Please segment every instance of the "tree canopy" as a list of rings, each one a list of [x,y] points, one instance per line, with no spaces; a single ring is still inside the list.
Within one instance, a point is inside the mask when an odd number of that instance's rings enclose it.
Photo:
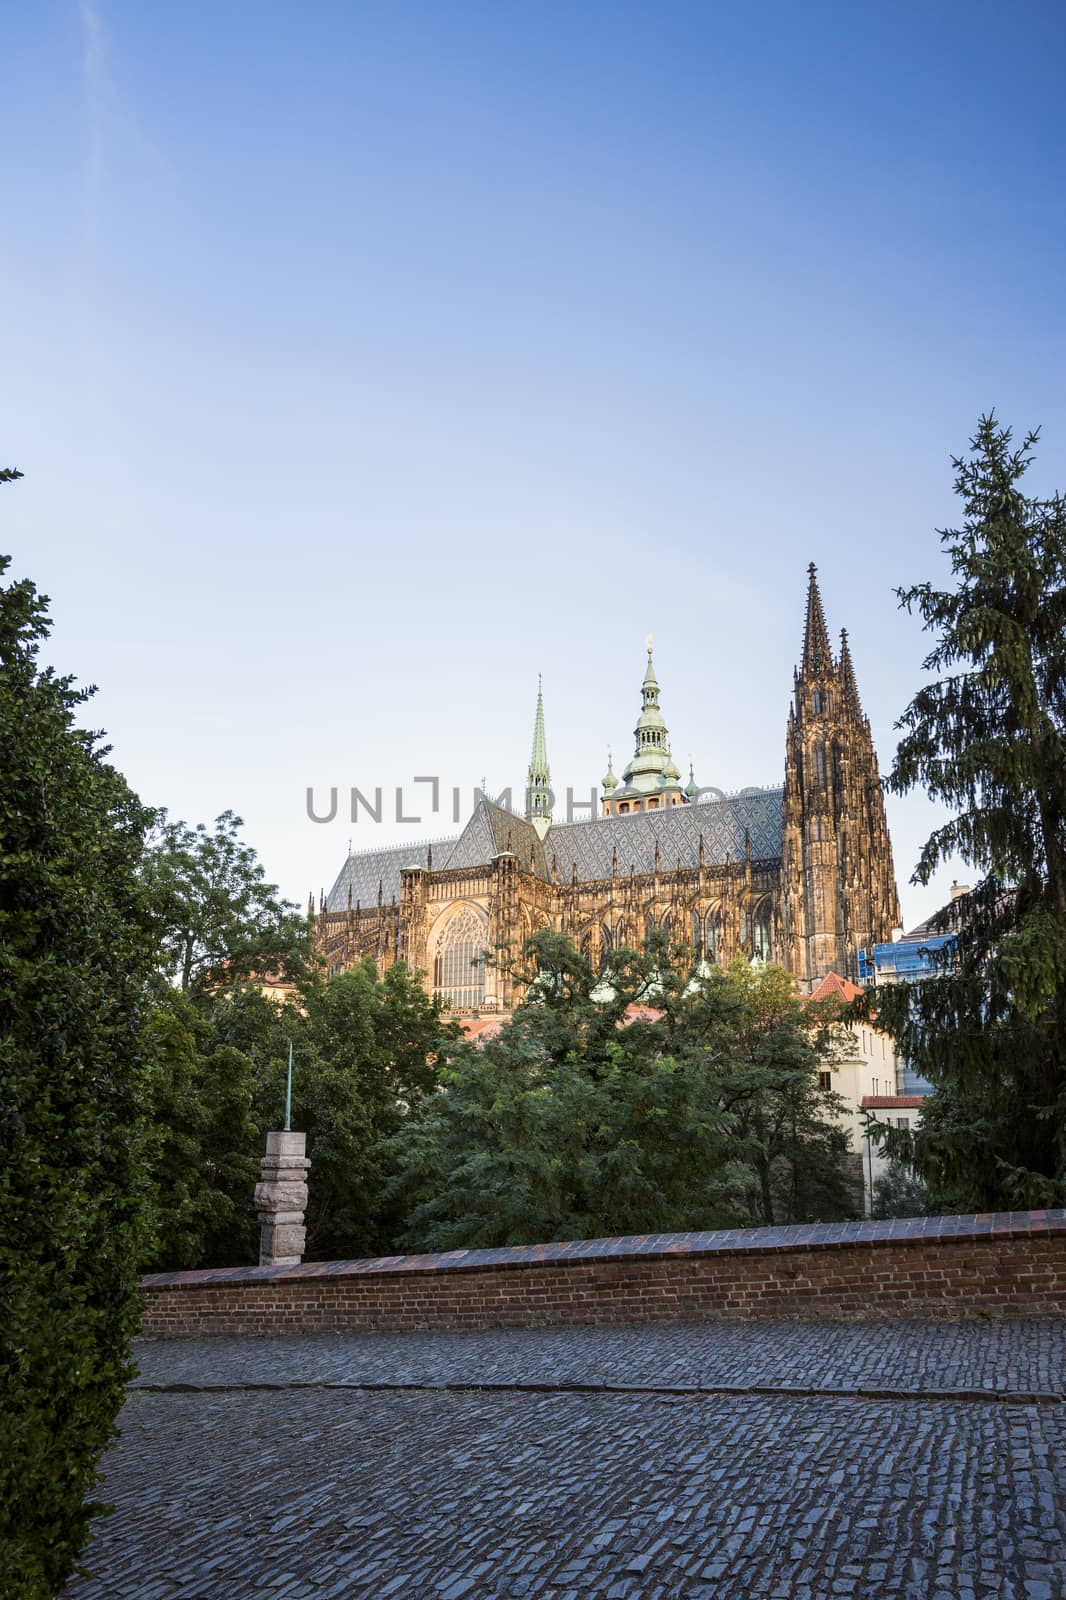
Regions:
[[[153,913],[160,962],[167,975],[186,991],[198,986],[236,985],[254,975],[275,974],[292,982],[307,976],[311,958],[310,929],[294,905],[280,898],[276,886],[269,883],[253,848],[238,836],[243,820],[230,811],[222,812],[210,831],[203,822],[192,828],[180,821],[168,821],[166,811],[158,812],[142,870]]]
[[[939,924],[954,935],[943,954],[941,971],[925,982],[880,989],[865,1004],[894,1035],[904,1055],[936,1085],[916,1133],[887,1136],[889,1152],[913,1163],[940,1206],[966,1210],[1061,1204],[1066,1200],[1066,499],[1025,495],[1021,484],[1034,459],[1035,432],[1015,448],[1010,429],[982,417],[967,457],[954,459],[955,490],[962,502],[961,524],[940,533],[955,585],[941,590],[928,581],[899,592],[901,606],[917,611],[936,640],[922,667],[934,676],[915,696],[898,724],[903,734],[887,786],[902,796],[918,786],[951,809],[950,819],[930,834],[912,880],[927,884],[938,866],[956,854],[977,871],[979,883]]]
[[[843,1165],[846,1139],[831,1119],[840,1102],[819,1086],[817,1041],[822,1020],[798,1001],[788,975],[775,968],[754,969],[742,960],[727,972],[672,962],[665,948],[616,953],[608,972],[598,975],[566,936],[545,930],[533,936],[522,955],[528,998],[493,1039],[452,1048],[441,1073],[442,1086],[398,1132],[401,1191],[409,1217],[402,1243],[411,1248],[443,1249],[852,1215],[854,1202]]]

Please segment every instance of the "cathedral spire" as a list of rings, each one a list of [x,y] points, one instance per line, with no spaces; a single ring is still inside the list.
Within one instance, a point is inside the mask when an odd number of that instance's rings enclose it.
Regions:
[[[526,820],[532,823],[541,839],[546,834],[551,823],[552,797],[546,742],[541,679],[539,675],[532,750],[527,777],[526,794]]]
[[[842,629],[841,634],[840,673],[845,707],[861,718],[862,710],[849,647],[847,629]]]
[[[817,580],[817,567],[812,561],[809,566],[809,580],[803,648],[802,674],[809,676],[815,676],[832,670],[833,661],[822,603]]]

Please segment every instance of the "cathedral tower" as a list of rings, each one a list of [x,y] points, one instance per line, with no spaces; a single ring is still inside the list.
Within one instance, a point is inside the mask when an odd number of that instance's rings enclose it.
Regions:
[[[688,795],[681,785],[681,774],[672,757],[667,729],[659,704],[659,688],[653,664],[650,635],[647,645],[647,665],[641,689],[642,707],[634,732],[635,744],[634,755],[624,770],[621,787],[617,782],[611,765],[603,781],[604,795],[604,815],[614,815],[643,810],[653,810],[688,803]]]
[[[784,925],[789,967],[804,987],[810,989],[830,970],[853,980],[858,978],[858,951],[889,938],[899,919],[899,907],[879,773],[869,722],[862,711],[846,633],[842,633],[839,659],[832,652],[813,562],[810,569],[801,667],[795,672],[793,705],[788,717],[782,833],[782,876]]]
[[[532,751],[527,775],[525,816],[542,840],[550,827],[553,801],[546,745],[541,682],[539,678]]]

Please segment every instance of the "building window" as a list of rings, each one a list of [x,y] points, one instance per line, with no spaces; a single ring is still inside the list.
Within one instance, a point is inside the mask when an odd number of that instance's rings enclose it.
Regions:
[[[820,1089],[825,1090],[832,1090],[832,1074],[831,1070],[820,1070],[818,1076]]]
[[[812,710],[815,715],[821,715],[825,710],[825,695],[821,689],[814,689],[812,697]]]
[[[486,927],[482,918],[470,907],[453,914],[437,938],[433,969],[434,994],[450,1009],[468,1009],[480,1007],[484,994],[484,950],[486,939]]]
[[[769,962],[771,953],[771,904],[769,900],[763,900],[756,910],[753,923],[753,954],[764,962]]]

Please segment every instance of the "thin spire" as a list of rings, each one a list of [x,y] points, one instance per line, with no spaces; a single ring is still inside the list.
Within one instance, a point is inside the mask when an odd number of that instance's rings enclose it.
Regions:
[[[817,580],[817,567],[812,561],[809,566],[809,580],[804,637],[802,670],[804,674],[814,675],[831,670],[833,663],[826,623]]]
[[[534,824],[542,837],[550,825],[552,809],[552,799],[550,775],[546,744],[541,677],[538,673],[538,688],[531,758],[527,775],[525,819]]]
[[[645,675],[643,682],[645,687],[658,688],[653,662],[653,636],[649,633],[646,638],[646,649],[648,660]]]
[[[845,706],[861,717],[862,710],[849,646],[847,628],[841,630],[840,668]]]

